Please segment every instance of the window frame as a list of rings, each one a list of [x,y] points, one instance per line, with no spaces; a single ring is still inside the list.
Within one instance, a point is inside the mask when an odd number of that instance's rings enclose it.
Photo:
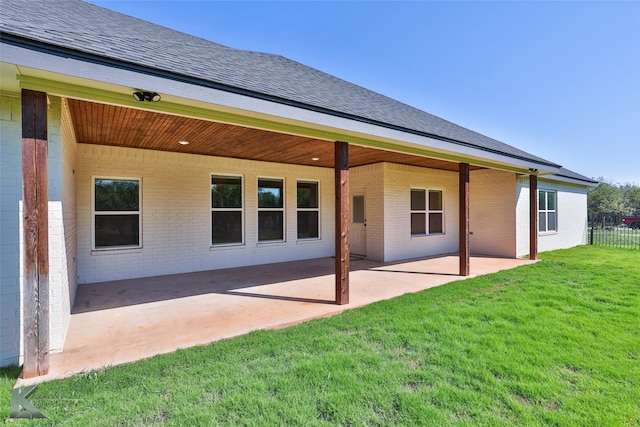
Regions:
[[[434,236],[446,234],[445,225],[445,194],[444,190],[436,188],[414,187],[410,187],[410,200],[409,198],[410,221],[409,225],[410,227],[411,237]],[[412,218],[413,214],[423,214],[425,223],[424,226],[425,233],[413,233],[411,229],[412,227]],[[424,202],[425,204],[424,209],[412,209],[411,202],[411,196],[413,191],[421,191],[424,195]],[[429,219],[431,214],[442,214],[442,232],[431,232]],[[432,192],[439,192],[441,196],[441,209],[432,209],[431,207],[429,195]]]
[[[427,197],[427,229],[429,235],[445,235],[445,222],[444,195],[444,191],[439,189],[428,189],[427,192],[428,194],[432,192],[440,192],[441,209],[431,209],[430,197]],[[430,226],[430,222],[429,218],[431,214],[437,214],[441,214],[442,221],[441,222],[441,227],[442,231],[434,233],[435,232],[431,232]]]
[[[412,237],[424,236],[428,235],[428,208],[427,189],[423,188],[418,188],[410,187],[410,197],[409,201],[410,205],[410,231]],[[413,214],[420,214],[424,215],[424,233],[413,233]],[[424,209],[412,209],[413,192],[422,192],[424,196]]]
[[[296,182],[296,236],[298,241],[321,240],[321,195],[320,182],[319,180],[305,179],[297,179]],[[317,212],[317,225],[318,235],[315,237],[299,237],[300,232],[299,228],[298,213],[302,212]],[[316,194],[317,198],[316,202],[317,206],[316,208],[302,208],[298,206],[297,199],[298,185],[299,183],[314,184],[316,185]]]
[[[111,176],[105,175],[91,175],[91,245],[92,251],[136,250],[143,248],[143,207],[142,205],[143,181],[141,176],[137,177]],[[96,211],[96,180],[133,181],[138,182],[138,211]],[[138,215],[138,245],[96,246],[96,215],[110,216],[127,215]]]
[[[256,180],[256,206],[257,212],[256,219],[257,223],[256,230],[257,243],[261,244],[282,243],[287,241],[286,224],[287,224],[286,217],[286,181],[284,177],[278,177],[258,176]],[[280,239],[260,240],[260,212],[282,212],[282,238]],[[282,190],[281,194],[282,202],[282,207],[274,208],[261,208],[260,206],[259,196],[260,182],[261,180],[268,181],[280,181],[282,184]]]
[[[538,234],[551,234],[558,233],[558,194],[557,190],[543,189],[538,189]],[[555,229],[549,229],[549,214],[552,213],[555,215]],[[554,194],[554,209],[549,209],[549,194]],[[545,195],[545,209],[540,209],[541,194],[544,193]],[[540,214],[545,214],[545,228],[543,231],[541,228]]]
[[[209,222],[210,227],[209,240],[210,247],[241,246],[245,244],[245,182],[244,175],[240,174],[211,173],[209,179],[210,217]],[[213,195],[211,189],[212,181],[214,177],[231,178],[239,178],[241,187],[241,196],[240,200],[241,204],[241,208],[213,208]],[[212,216],[213,212],[240,212],[241,216],[241,242],[233,242],[213,243],[213,229],[214,228]]]

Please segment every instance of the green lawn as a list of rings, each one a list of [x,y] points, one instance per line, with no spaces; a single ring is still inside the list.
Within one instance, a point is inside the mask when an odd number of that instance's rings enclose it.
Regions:
[[[591,246],[541,254],[540,263],[447,285],[349,311],[335,317],[313,321],[283,330],[263,331],[135,363],[43,384],[29,400],[49,417],[46,421],[14,421],[14,425],[142,426],[161,425],[191,426],[202,425],[470,425],[640,426],[640,254],[636,251]],[[2,399],[7,403],[16,372],[1,370]]]

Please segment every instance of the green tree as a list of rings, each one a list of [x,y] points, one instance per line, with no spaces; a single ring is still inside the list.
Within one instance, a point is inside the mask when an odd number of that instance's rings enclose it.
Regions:
[[[624,194],[621,188],[615,184],[611,184],[603,180],[600,183],[597,187],[591,189],[588,194],[588,208],[589,222],[593,225],[607,226],[608,225],[618,225],[622,222],[622,217],[629,213],[629,209],[625,200]]]
[[[640,214],[640,186],[631,183],[627,183],[623,185],[622,184],[621,188],[627,207],[629,211],[629,215],[638,217]]]

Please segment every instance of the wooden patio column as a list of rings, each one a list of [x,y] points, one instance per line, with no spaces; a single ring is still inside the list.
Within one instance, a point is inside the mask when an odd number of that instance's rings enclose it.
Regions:
[[[335,146],[334,164],[335,172],[335,302],[339,305],[349,304],[349,186],[348,153],[348,143],[336,141]]]
[[[530,251],[529,255],[531,260],[537,260],[538,250],[538,200],[537,177],[536,175],[529,175],[530,203]]]
[[[468,276],[470,273],[470,243],[469,239],[470,233],[469,225],[470,221],[469,206],[469,193],[470,169],[468,163],[460,163],[459,166],[459,274],[462,276]]]
[[[49,369],[49,295],[48,206],[47,115],[47,97],[46,93],[22,89],[22,158],[23,204],[24,269],[23,290],[24,362],[22,375],[24,379],[47,374]]]

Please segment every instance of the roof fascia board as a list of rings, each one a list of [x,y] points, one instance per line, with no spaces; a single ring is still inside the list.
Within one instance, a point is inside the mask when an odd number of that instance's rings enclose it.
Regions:
[[[588,187],[594,187],[598,186],[598,182],[588,181],[581,180],[560,175],[548,175],[541,179],[552,181],[568,183],[581,186]]]
[[[89,80],[108,84],[156,91],[163,94],[207,104],[206,117],[201,114],[195,117],[325,139],[343,140],[355,144],[461,162],[519,172],[537,168],[542,173],[557,173],[559,166],[514,157],[501,153],[495,153],[470,146],[464,146],[422,135],[363,122],[210,88],[205,88],[193,84],[72,58],[67,58],[2,42],[2,61],[30,68],[82,80],[85,85]],[[28,76],[21,76],[23,87],[42,90],[62,96],[67,96],[141,108],[129,95],[115,94],[93,94],[86,86],[72,95],[74,89],[60,87],[57,81],[49,81],[58,86],[57,91],[45,81],[28,80]],[[145,104],[144,108],[182,115],[193,115],[181,109],[172,112]],[[322,130],[321,134],[308,132],[313,128]],[[223,113],[236,112],[226,120]],[[294,130],[290,123],[297,123],[299,128]],[[262,119],[255,121],[256,115]],[[160,104],[167,104],[164,100]]]

